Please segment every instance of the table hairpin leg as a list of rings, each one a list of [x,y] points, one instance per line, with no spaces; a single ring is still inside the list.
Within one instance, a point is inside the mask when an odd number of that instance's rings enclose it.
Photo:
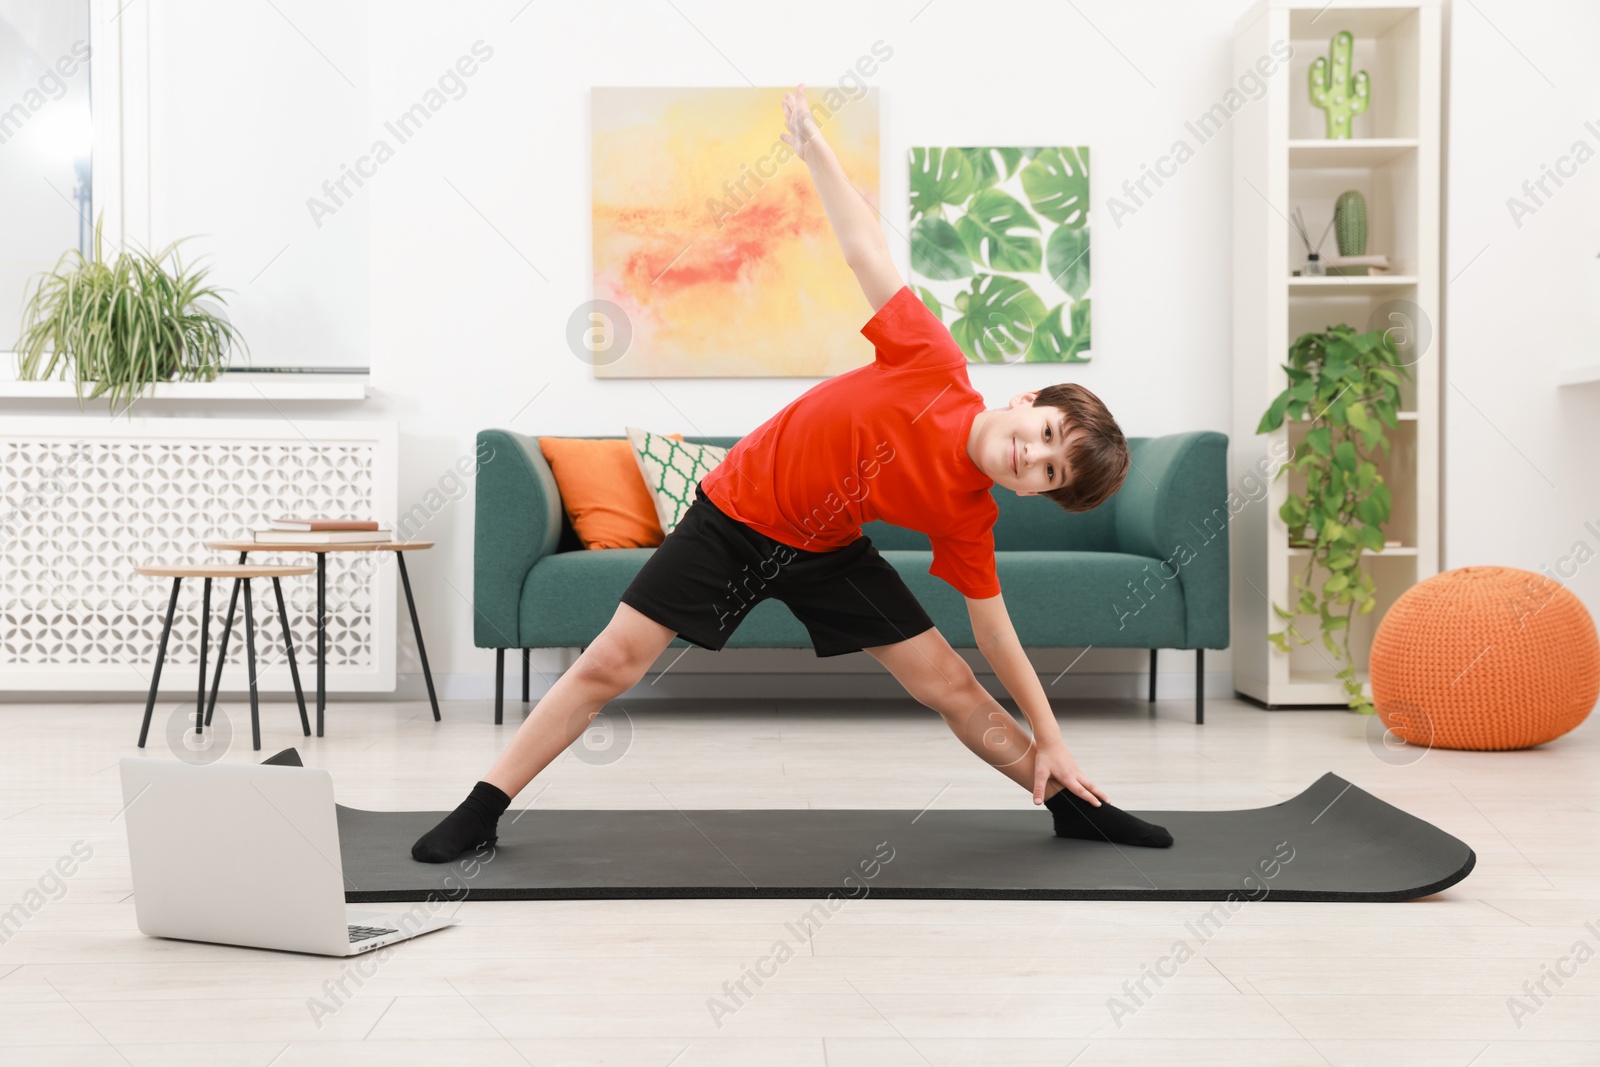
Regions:
[[[201,623],[195,728],[197,737],[203,734],[204,713],[206,696],[206,662],[209,637],[209,623],[212,577],[204,577]]]
[[[292,634],[279,578],[274,576],[272,580],[280,621],[283,631],[287,658],[295,693],[304,736],[310,736],[310,727],[294,651]]]
[[[426,654],[423,637],[409,579],[403,550],[395,550],[394,553],[403,584],[420,660],[435,721],[440,721],[441,717],[431,673]]]
[[[316,733],[319,738],[324,735],[324,714],[326,703],[326,572],[328,552],[317,552],[316,588],[317,592],[317,722]]]
[[[251,591],[248,578],[243,578],[243,589],[244,622],[249,690],[251,712],[252,746],[256,751],[260,749],[259,707]]]
[[[226,616],[224,630],[219,642],[216,667],[209,699],[205,710],[204,723],[209,727],[212,719],[224,666],[228,642],[235,615],[239,593],[239,579],[235,579]],[[240,551],[238,563],[243,564],[247,563],[247,551]]]
[[[138,747],[144,748],[158,690],[162,668],[166,654],[173,620],[182,579],[174,576],[172,590],[159,645],[146,707],[138,741]]]

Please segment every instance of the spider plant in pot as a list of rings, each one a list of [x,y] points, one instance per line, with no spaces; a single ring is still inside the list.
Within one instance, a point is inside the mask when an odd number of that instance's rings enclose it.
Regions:
[[[106,395],[112,408],[130,405],[140,393],[163,381],[213,381],[230,359],[233,343],[244,345],[243,338],[222,313],[222,290],[203,284],[208,268],[185,269],[176,251],[182,237],[153,257],[143,251],[122,251],[110,264],[103,258],[102,221],[96,221],[92,259],[76,248],[65,251],[52,270],[38,274],[23,311],[22,334],[16,348],[20,381],[72,377],[81,408],[87,384],[89,399]],[[171,257],[170,272],[162,263]]]
[[[1289,637],[1300,646],[1311,642],[1293,623],[1298,615],[1317,615],[1323,646],[1343,664],[1337,672],[1352,709],[1368,715],[1375,710],[1357,677],[1349,645],[1350,623],[1355,616],[1368,614],[1376,605],[1374,580],[1359,567],[1363,551],[1381,552],[1384,546],[1383,524],[1390,519],[1391,496],[1373,458],[1389,451],[1384,429],[1397,427],[1401,374],[1411,377],[1387,331],[1358,332],[1344,324],[1301,335],[1289,348],[1290,362],[1283,365],[1290,382],[1260,419],[1257,434],[1277,430],[1287,419],[1305,424],[1304,446],[1277,474],[1293,469],[1304,475],[1305,492],[1290,494],[1278,511],[1290,530],[1290,546],[1308,549],[1304,573],[1292,576],[1298,595],[1290,611],[1273,602],[1272,608],[1287,626],[1266,636],[1281,652],[1290,652]],[[1318,568],[1328,575],[1318,588],[1313,585]],[[1342,646],[1333,636],[1343,630]]]

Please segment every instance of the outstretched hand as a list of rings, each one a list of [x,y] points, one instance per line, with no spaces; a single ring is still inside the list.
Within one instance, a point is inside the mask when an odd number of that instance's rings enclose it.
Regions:
[[[783,104],[787,132],[779,135],[781,139],[792,148],[803,162],[809,162],[808,156],[811,143],[818,134],[806,98],[804,83],[800,83],[795,91],[785,94]]]
[[[1108,799],[1101,790],[1085,777],[1063,741],[1058,738],[1036,745],[1034,771],[1034,802],[1042,805],[1047,782],[1052,778],[1074,794],[1096,807]]]

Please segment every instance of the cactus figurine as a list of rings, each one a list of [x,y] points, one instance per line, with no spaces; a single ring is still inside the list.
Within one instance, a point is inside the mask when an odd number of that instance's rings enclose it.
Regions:
[[[1315,59],[1309,69],[1310,97],[1312,104],[1326,111],[1326,136],[1330,139],[1349,139],[1353,136],[1351,121],[1354,116],[1365,113],[1369,104],[1369,80],[1366,71],[1352,74],[1353,35],[1348,31],[1339,31],[1330,42],[1331,69],[1328,59],[1320,56]]]
[[[1365,255],[1367,248],[1367,211],[1365,198],[1358,190],[1348,190],[1338,197],[1334,212],[1334,227],[1339,255],[1344,256]],[[1341,275],[1368,275],[1368,267],[1345,267],[1336,269]]]

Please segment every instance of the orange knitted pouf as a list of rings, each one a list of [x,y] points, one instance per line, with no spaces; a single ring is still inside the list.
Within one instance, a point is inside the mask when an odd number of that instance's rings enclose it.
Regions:
[[[1409,744],[1457,749],[1494,750],[1524,748],[1552,740],[1575,728],[1586,718],[1600,695],[1600,642],[1592,618],[1578,597],[1550,577],[1511,567],[1471,566],[1439,573],[1405,591],[1385,615],[1375,633],[1369,660],[1373,703],[1386,728]]]

